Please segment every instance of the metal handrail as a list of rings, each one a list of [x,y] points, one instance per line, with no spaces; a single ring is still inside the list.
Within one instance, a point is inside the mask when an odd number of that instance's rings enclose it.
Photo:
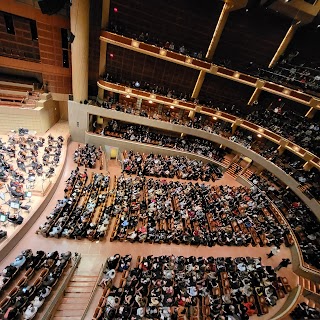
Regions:
[[[95,283],[89,299],[87,305],[81,318],[81,320],[84,320],[87,314],[87,313],[92,301],[97,289],[99,283],[102,276],[104,269],[105,271],[106,263],[108,262],[105,262],[105,263],[101,265],[99,273]]]
[[[72,276],[73,276],[74,272],[78,266],[79,263],[81,259],[81,254],[78,254],[80,255],[74,257],[74,264],[69,272],[68,276],[67,277],[62,285],[58,291],[52,302],[51,301],[50,305],[42,317],[42,320],[49,320],[52,318],[53,314],[53,312],[57,304],[60,300],[70,281]]]

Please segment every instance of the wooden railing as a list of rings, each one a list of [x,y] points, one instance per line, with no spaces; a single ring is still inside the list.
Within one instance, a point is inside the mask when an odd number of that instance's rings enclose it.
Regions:
[[[74,263],[67,276],[67,277],[62,285],[59,289],[49,307],[45,312],[43,316],[42,315],[42,320],[50,320],[52,317],[54,311],[57,306],[58,303],[62,297],[79,263],[81,259],[81,254],[78,254],[78,256],[74,257],[73,263]]]
[[[107,31],[101,31],[100,40],[108,43],[151,56],[178,64],[201,71],[202,71],[235,81],[280,96],[300,103],[313,108],[320,109],[320,103],[319,98],[310,95],[284,86],[279,84],[268,81],[252,76],[205,61],[178,53],[149,44],[145,43],[123,36]]]
[[[123,94],[125,95],[129,94],[133,96],[159,103],[196,112],[207,115],[238,126],[241,128],[248,130],[265,138],[283,147],[289,151],[295,154],[305,161],[308,162],[313,166],[320,170],[320,158],[309,151],[302,148],[298,145],[267,129],[259,126],[246,120],[242,119],[230,114],[192,103],[193,102],[187,102],[174,99],[132,88],[122,85],[99,80],[97,84],[102,89]]]

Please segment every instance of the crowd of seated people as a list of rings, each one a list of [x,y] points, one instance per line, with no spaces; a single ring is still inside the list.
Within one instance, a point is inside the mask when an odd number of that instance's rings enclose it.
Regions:
[[[179,243],[210,246],[219,245],[227,245],[246,246],[250,244],[254,245],[281,245],[284,241],[286,235],[289,231],[285,225],[280,225],[273,215],[269,210],[269,203],[261,192],[243,187],[213,186],[202,184],[183,183],[171,181],[170,182],[137,176],[127,178],[120,176],[118,180],[117,191],[113,208],[113,215],[117,216],[114,235],[111,240],[164,243]]]
[[[14,320],[18,319],[29,320],[34,318],[46,299],[50,294],[53,288],[61,276],[71,257],[71,252],[67,252],[59,254],[57,250],[47,254],[43,251],[38,251],[34,254],[30,248],[22,252],[17,256],[13,262],[2,270],[0,277],[0,318],[6,320]]]
[[[219,148],[217,149],[214,143],[203,139],[190,136],[184,137],[175,137],[153,132],[151,128],[139,125],[123,123],[116,120],[111,120],[101,132],[102,134],[107,135],[114,136],[128,140],[151,144],[154,144],[179,150],[191,152],[212,158],[217,161],[221,162],[226,152]],[[279,146],[269,140],[263,139],[255,138],[251,132],[239,127],[232,136],[225,131],[224,135],[234,142],[241,144],[271,161],[284,170],[300,183],[307,186],[310,194],[309,197],[318,197],[320,190],[318,178],[319,174],[317,170],[313,169],[309,171],[304,171],[302,161],[287,152],[280,156],[277,150]],[[208,125],[203,126],[203,130],[223,135],[221,130],[225,128],[219,122],[214,124],[213,129]],[[198,118],[197,124],[201,124],[203,120]],[[283,159],[287,154],[287,158]]]
[[[221,319],[247,319],[254,314],[261,315],[269,313],[269,308],[273,306],[291,290],[286,278],[279,278],[271,266],[261,266],[261,258],[241,257],[236,258],[226,257],[197,257],[193,256],[187,257],[170,255],[172,256],[156,256],[139,257],[136,266],[129,269],[125,273],[118,287],[111,281],[110,288],[104,292],[94,316],[94,320],[111,319],[161,319],[165,320],[174,319],[203,319],[208,320]],[[119,257],[111,257],[112,261],[120,260]]]
[[[320,89],[320,71],[316,68],[296,64],[294,59],[299,55],[298,51],[289,54],[277,63],[272,69],[268,69],[257,66],[251,62],[247,65],[239,68],[245,72],[264,79],[303,91],[314,93],[319,93]],[[194,50],[187,48],[182,44],[178,45],[171,41],[160,39],[146,30],[138,34],[132,32],[118,22],[111,21],[107,30],[133,39],[160,47],[170,51],[176,52],[202,60],[203,58],[205,61],[205,56],[202,51]],[[224,59],[217,63],[227,67],[231,68],[231,61]]]
[[[164,95],[170,98],[177,99],[184,101],[191,101],[191,95],[187,93],[179,92],[173,89],[171,89],[163,85],[153,84],[150,83],[145,81],[135,80],[130,81],[128,80],[123,80],[122,77],[121,77],[107,73],[107,74],[104,75],[103,80],[106,81],[116,83],[120,83],[127,86],[134,88],[139,89],[153,93]]]
[[[190,56],[194,58],[201,59],[206,58],[202,51],[198,51],[187,48],[182,44],[178,45],[171,41],[165,40],[159,40],[158,38],[146,31],[140,33],[139,35],[131,32],[117,22],[110,21],[108,28],[108,32],[109,31],[128,37],[132,38],[136,40],[164,48],[171,51],[180,53],[181,54]]]
[[[310,198],[315,198],[320,202],[320,174],[318,169],[312,168],[308,171],[303,168],[305,162],[300,158],[287,151],[280,155],[278,153],[274,153],[270,160],[300,183],[301,187],[305,187],[305,194]]]
[[[82,148],[79,144],[78,147],[75,151],[73,157],[74,162],[79,166],[84,166],[90,168],[95,168],[96,164],[97,161],[101,159],[102,151],[101,147],[98,148],[94,145],[85,144]]]
[[[213,181],[222,177],[222,174],[219,168],[215,164],[209,163],[205,163],[200,160],[191,159],[181,156],[165,156],[152,154],[146,155],[131,151],[123,153],[124,158],[122,162],[123,171],[128,174],[135,174],[149,176],[172,178],[176,177],[180,179],[208,181],[212,180]]]
[[[108,198],[109,176],[97,173],[92,174],[89,184],[86,184],[88,177],[86,171],[81,173],[78,168],[72,171],[67,183],[65,190],[65,199],[59,200],[55,208],[47,217],[47,221],[39,227],[38,232],[44,236],[74,238],[78,239],[85,238],[96,239],[103,238],[110,222],[110,209],[106,206]]]
[[[281,112],[281,108],[276,108],[272,110],[267,109],[254,111],[247,116],[247,120],[255,123],[262,127],[267,128],[283,137],[288,139],[300,146],[312,152],[319,157],[320,153],[320,139],[319,124],[307,118],[297,114],[289,110]]]
[[[319,131],[319,124],[290,110],[283,112],[281,107],[277,106],[272,110],[265,107],[255,107],[252,112],[242,106],[230,105],[219,106],[218,105],[207,99],[203,101],[203,105],[218,110],[226,111],[227,112],[246,119],[271,130],[276,133],[296,143],[302,147],[309,150],[318,156],[320,154],[319,143],[320,138]],[[197,99],[193,100],[187,95],[180,93],[177,94],[175,91],[156,85],[151,85],[146,82],[132,81],[124,81],[108,74],[104,77],[106,81],[122,83],[123,84],[142,89],[143,90],[164,95],[176,99],[187,101],[199,102]]]
[[[108,136],[115,136],[124,139],[144,143],[153,144],[165,147],[173,148],[178,150],[190,152],[211,158],[219,162],[223,160],[225,153],[224,149],[218,148],[216,144],[210,141],[190,136],[184,137],[178,137],[170,136],[154,132],[151,131],[151,128],[145,126],[125,123],[115,120],[110,120],[106,127],[103,129],[102,134]]]
[[[318,308],[314,308],[309,306],[304,302],[300,303],[299,303],[295,309],[290,313],[290,317],[294,320],[305,320],[316,319],[320,319],[320,309]]]
[[[103,288],[110,287],[110,284],[111,286],[113,280],[118,272],[125,272],[129,269],[131,265],[132,257],[130,254],[123,256],[118,255],[120,254],[115,254],[115,255],[108,258],[106,262],[105,268],[103,272],[103,276],[98,286],[102,286]]]
[[[264,79],[290,87],[313,94],[319,95],[320,91],[320,71],[319,69],[296,65],[288,62],[285,58],[283,60],[276,64],[276,66],[271,69],[259,68],[258,76]]]
[[[252,175],[250,179],[253,183],[261,189],[266,191],[275,204],[282,212],[295,234],[297,239],[305,262],[320,270],[320,262],[318,258],[320,254],[320,245],[319,241],[320,231],[320,224],[317,218],[299,199],[289,188],[277,187],[261,176]]]

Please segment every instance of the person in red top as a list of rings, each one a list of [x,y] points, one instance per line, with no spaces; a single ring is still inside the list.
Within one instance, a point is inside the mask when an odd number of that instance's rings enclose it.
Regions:
[[[255,308],[251,302],[247,302],[242,304],[246,307],[247,310],[246,313],[249,317],[255,314],[256,312]]]

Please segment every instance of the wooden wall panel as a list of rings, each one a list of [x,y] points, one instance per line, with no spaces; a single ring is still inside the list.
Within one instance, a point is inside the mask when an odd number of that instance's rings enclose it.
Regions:
[[[0,55],[11,57],[17,59],[32,61],[40,61],[40,56],[38,40],[32,40],[30,25],[30,20],[22,17],[17,16],[13,16],[13,22],[15,34],[11,34],[7,33],[4,16],[5,12],[0,12]]]
[[[31,72],[41,72],[44,83],[48,83],[49,90],[54,93],[72,93],[71,82],[71,53],[69,49],[69,68],[63,68],[63,62],[61,28],[69,28],[69,20],[56,15],[53,16],[43,15],[40,10],[20,3],[18,4],[12,0],[7,0],[7,6],[3,7],[0,3],[0,10],[6,10],[12,15],[15,31],[15,35],[7,34],[4,17],[4,12],[0,12],[0,55],[11,58],[8,64],[4,62],[1,64],[13,70],[27,70]],[[30,18],[36,21],[38,36],[38,40],[32,40],[30,24]],[[13,59],[19,59],[15,63]]]

